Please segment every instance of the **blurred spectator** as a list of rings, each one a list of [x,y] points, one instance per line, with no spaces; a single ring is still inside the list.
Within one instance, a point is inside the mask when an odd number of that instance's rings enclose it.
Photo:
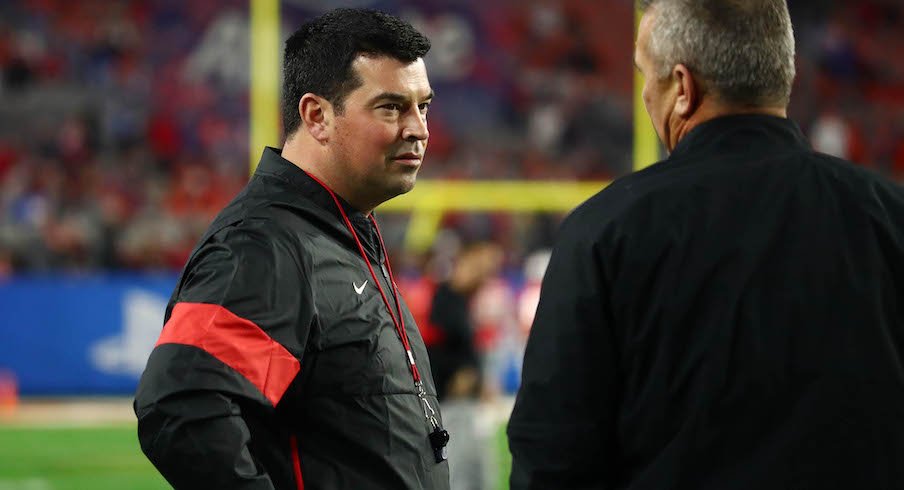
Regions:
[[[533,321],[537,306],[539,302],[540,287],[548,264],[551,256],[551,249],[543,249],[533,253],[526,258],[524,265],[524,285],[519,295],[518,306],[518,319],[520,328],[526,338]]]
[[[502,263],[502,252],[498,245],[490,243],[477,243],[463,247],[455,260],[448,279],[439,283],[434,292],[429,315],[429,323],[437,330],[438,338],[428,349],[435,382],[440,401],[477,397],[480,387],[480,366],[474,338],[475,330],[471,316],[470,301],[479,288],[498,273]]]
[[[862,147],[859,133],[854,126],[837,113],[833,112],[825,112],[814,122],[810,136],[811,142],[815,150],[841,158],[857,162],[863,162]]]
[[[449,445],[452,489],[478,490],[485,487],[484,475],[488,474],[484,453],[486,445],[477,428],[478,400],[482,383],[482,371],[475,341],[475,330],[472,319],[471,299],[488,280],[498,274],[502,261],[502,251],[499,246],[488,242],[481,242],[463,247],[454,261],[448,279],[439,283],[435,288],[429,312],[429,325],[438,332],[438,336],[428,348],[434,380],[442,407],[446,426],[452,435]]]
[[[90,270],[99,268],[176,269],[217,208],[235,194],[248,174],[248,12],[246,0],[75,2],[62,0],[0,2],[0,250],[5,251],[5,267],[16,272],[52,269]],[[609,2],[604,8],[592,0],[466,1],[461,2],[389,0],[379,7],[405,14],[431,34],[435,47],[427,59],[439,97],[431,110],[431,149],[421,177],[455,179],[611,179],[631,170],[632,78],[631,58],[633,1]],[[853,160],[904,181],[904,58],[892,55],[904,49],[904,7],[899,0],[816,1],[792,4],[798,48],[798,76],[791,114],[821,150]],[[466,227],[482,227],[481,236],[501,238],[508,258],[516,263],[523,259],[523,241],[537,232],[529,227],[511,229],[512,219],[495,217],[452,218]],[[327,2],[281,2],[284,25],[297,25],[329,6]]]

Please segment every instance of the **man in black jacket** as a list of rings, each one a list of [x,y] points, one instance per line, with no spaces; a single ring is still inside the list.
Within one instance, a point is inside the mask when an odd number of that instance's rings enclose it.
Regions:
[[[372,210],[381,203],[412,188],[428,141],[426,113],[433,95],[422,58],[431,45],[426,38],[400,19],[371,10],[339,9],[328,13],[302,27],[285,43],[284,120],[287,137],[283,151],[267,148],[250,183],[218,216],[191,255],[168,306],[163,330],[140,382],[135,402],[141,448],[167,480],[178,489],[449,489],[446,441],[426,352],[413,319],[398,292]]]
[[[522,383],[508,430],[513,459],[512,489],[592,489],[797,490],[904,488],[904,220],[904,189],[845,161],[814,152],[785,113],[794,74],[794,42],[787,8],[783,0],[720,1],[644,0],[634,60],[645,78],[644,101],[658,134],[670,153],[667,159],[617,181],[576,209],[563,224],[544,280],[539,305],[526,350]]]

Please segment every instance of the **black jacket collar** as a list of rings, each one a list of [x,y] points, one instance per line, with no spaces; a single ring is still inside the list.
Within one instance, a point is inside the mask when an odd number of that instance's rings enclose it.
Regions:
[[[281,156],[281,150],[267,146],[264,150],[255,173],[270,174],[281,178],[299,189],[304,197],[308,198],[324,209],[334,212],[337,217],[341,217],[332,198],[327,190],[303,170]],[[367,220],[366,215],[355,208],[340,196],[336,194],[346,213],[353,221]]]
[[[791,149],[810,149],[810,144],[797,125],[789,119],[775,116],[752,114],[740,114],[718,117],[705,122],[692,129],[676,146],[667,160],[674,161],[696,156],[700,152],[742,153],[751,154],[774,152],[776,148]]]
[[[298,193],[302,197],[312,202],[317,206],[336,218],[338,228],[347,232],[347,228],[337,207],[329,192],[318,182],[297,166],[281,156],[281,149],[265,147],[254,175],[270,175],[290,184]],[[381,252],[381,247],[373,224],[368,216],[355,208],[340,196],[336,194],[337,199],[352,223],[366,250],[375,258],[382,262],[384,258]]]

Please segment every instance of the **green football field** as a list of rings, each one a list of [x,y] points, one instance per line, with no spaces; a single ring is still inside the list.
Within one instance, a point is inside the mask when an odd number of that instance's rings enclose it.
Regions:
[[[97,428],[34,428],[0,427],[0,490],[111,490],[115,489],[148,490],[167,489],[171,488],[141,453],[134,425]]]
[[[0,427],[0,490],[154,490],[171,488],[140,452],[134,425],[81,428],[36,428]],[[500,431],[497,437],[498,449],[505,452],[504,432]],[[504,470],[500,476],[498,488],[507,488]],[[503,458],[501,466],[506,467],[509,463]]]

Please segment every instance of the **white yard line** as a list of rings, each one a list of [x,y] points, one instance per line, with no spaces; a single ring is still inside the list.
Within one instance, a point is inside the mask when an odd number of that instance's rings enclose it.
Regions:
[[[130,424],[136,421],[129,398],[78,398],[32,399],[25,398],[19,401],[15,407],[0,407],[0,427],[58,428],[71,427],[93,427]]]
[[[20,479],[12,479],[0,478],[0,490],[52,490],[53,488],[49,481],[43,478],[35,477],[30,478]]]

